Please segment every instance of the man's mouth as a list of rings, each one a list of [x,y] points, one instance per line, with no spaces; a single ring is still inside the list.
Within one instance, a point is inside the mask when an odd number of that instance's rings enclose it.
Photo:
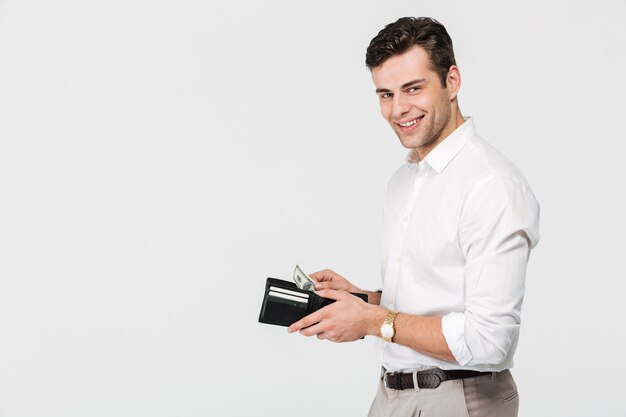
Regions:
[[[401,122],[396,122],[396,123],[400,128],[400,130],[405,131],[409,131],[414,129],[419,125],[421,121],[424,117],[424,115],[423,114],[422,116],[412,119]]]

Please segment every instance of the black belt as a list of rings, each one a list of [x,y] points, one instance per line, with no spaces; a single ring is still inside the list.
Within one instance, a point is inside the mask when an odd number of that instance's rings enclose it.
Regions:
[[[444,370],[437,368],[405,373],[387,371],[383,366],[381,376],[384,381],[387,388],[395,390],[416,389],[417,383],[417,389],[426,388],[437,388],[443,381],[475,377],[484,375],[493,374],[493,372],[485,372],[466,370]]]

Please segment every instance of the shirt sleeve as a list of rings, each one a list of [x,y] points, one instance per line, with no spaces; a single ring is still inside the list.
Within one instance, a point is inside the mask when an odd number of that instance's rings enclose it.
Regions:
[[[442,331],[452,353],[460,365],[499,364],[505,360],[513,343],[518,336],[521,319],[521,309],[525,288],[526,267],[531,249],[539,242],[539,205],[530,189],[511,177],[492,177],[477,185],[467,198],[459,222],[459,241],[466,260],[465,272],[466,288],[466,311],[448,313],[442,320]]]

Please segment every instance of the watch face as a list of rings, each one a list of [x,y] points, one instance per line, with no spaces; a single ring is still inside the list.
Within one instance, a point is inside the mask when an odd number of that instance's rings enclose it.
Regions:
[[[389,324],[386,323],[381,326],[381,333],[382,337],[387,339],[392,337],[394,335],[394,331],[393,327]]]

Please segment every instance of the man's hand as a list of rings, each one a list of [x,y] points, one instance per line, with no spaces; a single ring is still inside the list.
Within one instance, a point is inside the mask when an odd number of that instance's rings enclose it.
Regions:
[[[357,340],[366,335],[376,334],[377,330],[376,326],[383,322],[387,310],[369,304],[347,292],[328,289],[316,291],[319,296],[336,300],[335,302],[305,317],[287,328],[289,333],[298,331],[305,336],[311,336],[315,335],[320,339],[327,339],[334,342],[344,342]],[[340,279],[339,281],[350,283],[344,278],[329,271]]]
[[[326,269],[321,271],[310,274],[310,277],[317,282],[315,285],[315,290],[330,289],[339,290],[351,292],[364,292],[358,288],[347,279],[331,270]]]
[[[357,287],[344,277],[329,269],[327,269],[310,274],[310,276],[316,282],[314,286],[316,290],[331,289],[359,293],[363,293],[368,295],[368,301],[370,304],[379,305],[381,297],[381,292],[375,292],[363,290]]]

